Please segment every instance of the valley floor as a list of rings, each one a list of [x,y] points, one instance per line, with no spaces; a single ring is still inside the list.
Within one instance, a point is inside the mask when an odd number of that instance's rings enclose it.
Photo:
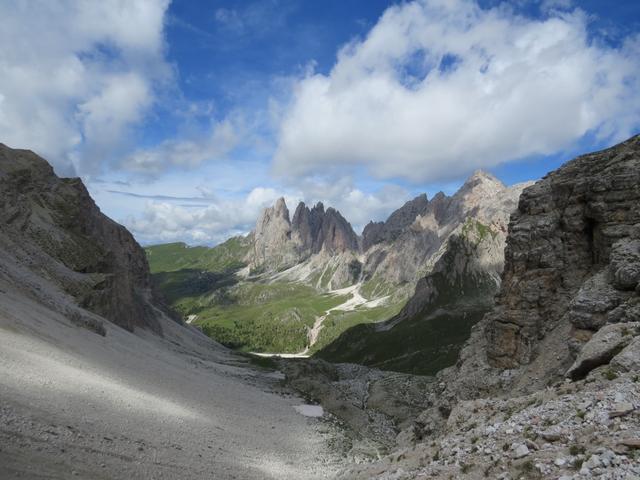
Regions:
[[[311,351],[318,341],[320,333],[324,326],[324,322],[332,312],[352,312],[359,308],[374,308],[384,304],[388,297],[383,297],[372,300],[365,299],[360,293],[361,282],[342,289],[328,291],[332,295],[346,298],[344,302],[325,311],[323,315],[316,317],[313,325],[308,332],[308,345],[301,351],[297,353],[275,353],[251,352],[252,355],[263,357],[298,358],[307,358],[311,357]]]
[[[330,446],[336,428],[327,422],[303,416],[294,408],[305,402],[282,389],[278,375],[255,371],[245,360],[220,347],[193,329],[180,327],[168,320],[164,322],[165,339],[141,332],[135,335],[108,324],[106,338],[74,326],[62,316],[25,297],[7,284],[0,283],[0,478],[97,479],[307,479],[333,478],[339,463],[338,456]]]

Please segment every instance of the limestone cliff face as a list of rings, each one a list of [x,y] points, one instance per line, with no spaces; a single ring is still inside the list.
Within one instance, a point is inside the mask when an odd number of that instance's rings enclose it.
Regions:
[[[315,285],[319,276],[322,280],[320,288],[341,288],[357,282],[371,282],[367,288],[371,297],[389,296],[400,302],[410,296],[417,281],[431,272],[451,236],[469,225],[491,235],[495,245],[489,250],[493,256],[490,269],[501,268],[503,260],[503,248],[509,218],[524,184],[507,187],[490,174],[479,171],[472,175],[453,196],[438,193],[431,201],[423,194],[406,203],[390,215],[386,221],[367,224],[360,240],[346,219],[336,210],[319,203],[310,208],[303,203],[298,204],[291,220],[284,199],[280,199],[273,207],[264,210],[252,235],[253,248],[247,258],[251,272],[281,272],[297,266],[307,265],[287,274],[287,279],[309,281]],[[329,270],[331,281],[325,274]]]
[[[46,161],[32,152],[25,150],[15,150],[0,144],[0,255],[3,265],[0,272],[17,285],[26,284],[31,277],[43,277],[77,300],[80,306],[100,315],[128,330],[140,327],[161,331],[155,315],[155,301],[150,282],[150,275],[144,251],[125,228],[103,215],[93,201],[79,178],[58,178]],[[40,300],[47,301],[48,296],[45,289],[31,285],[28,290],[33,291]]]
[[[324,206],[320,201],[310,210],[302,201],[298,206],[294,215],[292,223],[293,235],[299,250],[303,254],[316,254],[324,250],[331,253],[337,252],[358,251],[358,239],[350,224],[338,211],[330,207],[325,211]]]
[[[267,208],[263,211],[257,222],[253,237],[253,248],[251,261],[252,267],[261,269],[278,270],[290,267],[299,261],[299,257],[292,239],[292,233],[289,212],[284,199],[280,198],[273,207]]]
[[[253,268],[268,271],[280,271],[296,265],[314,255],[323,252],[329,255],[359,251],[358,238],[351,226],[337,210],[329,208],[325,211],[323,204],[319,203],[310,209],[302,201],[297,207],[292,220],[289,219],[289,211],[282,197],[276,202],[275,206],[265,209],[257,222],[254,234],[254,247],[248,260]]]
[[[362,236],[362,247],[364,251],[368,250],[373,245],[383,242],[391,242],[400,236],[406,228],[410,226],[415,220],[420,215],[426,210],[429,204],[426,194],[422,194],[409,201],[392,213],[385,222],[371,222],[365,226]]]
[[[600,152],[579,157],[553,172],[523,192],[510,224],[502,286],[495,309],[486,320],[487,355],[491,365],[502,368],[512,368],[531,363],[542,354],[541,347],[553,331],[554,336],[562,335],[575,352],[590,335],[607,323],[639,320],[640,242],[640,135],[617,146]],[[566,362],[566,352],[557,352],[557,363]]]

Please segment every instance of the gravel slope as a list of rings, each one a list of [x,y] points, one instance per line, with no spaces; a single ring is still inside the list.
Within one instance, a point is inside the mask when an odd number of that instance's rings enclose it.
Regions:
[[[65,318],[31,299],[0,278],[0,478],[173,479],[306,479],[333,478],[339,461],[328,447],[335,431],[328,423],[300,415],[293,407],[302,404],[302,400],[282,390],[276,377],[251,369],[244,361],[188,327],[181,327],[167,319],[163,320],[164,340],[140,330],[134,335],[106,321],[107,335],[103,337],[73,325]]]

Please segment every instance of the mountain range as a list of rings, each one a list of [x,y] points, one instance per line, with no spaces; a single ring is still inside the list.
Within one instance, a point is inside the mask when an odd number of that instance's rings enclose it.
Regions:
[[[261,213],[254,230],[246,237],[230,240],[245,247],[236,251],[236,271],[208,268],[199,260],[189,266],[181,259],[211,256],[229,247],[229,242],[210,249],[195,249],[179,244],[148,247],[147,251],[154,277],[175,308],[214,338],[234,348],[263,353],[305,356],[316,353],[323,358],[352,362],[415,373],[432,373],[444,363],[451,362],[469,333],[469,329],[490,306],[499,286],[508,220],[526,183],[507,187],[490,174],[480,171],[472,175],[453,196],[437,193],[430,201],[424,193],[402,205],[383,222],[369,223],[359,237],[339,211],[319,203],[312,207],[299,203],[292,218],[283,198]],[[444,347],[438,340],[437,352],[426,347],[434,343],[438,322],[425,321],[436,304],[435,289],[426,295],[424,286],[432,284],[436,274],[442,280],[437,293],[440,299],[465,290],[464,303],[450,308],[455,319],[465,319]],[[413,347],[385,338],[407,336],[416,339]],[[428,357],[425,362],[413,362],[411,352]],[[407,325],[423,330],[419,333],[404,331]],[[304,303],[285,301],[293,297],[305,299]],[[175,262],[167,264],[165,260],[169,252]],[[183,291],[175,292],[176,283]]]

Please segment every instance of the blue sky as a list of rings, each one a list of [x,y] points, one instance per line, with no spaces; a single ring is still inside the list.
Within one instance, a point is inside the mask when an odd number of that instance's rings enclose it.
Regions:
[[[640,3],[635,1],[571,0],[420,0],[399,2],[372,0],[257,0],[235,1],[189,0],[109,0],[94,3],[65,0],[58,2],[23,1],[16,9],[5,3],[0,6],[6,27],[0,34],[0,141],[14,147],[33,149],[51,161],[60,175],[80,175],[103,211],[131,229],[141,243],[181,241],[193,244],[215,244],[234,234],[247,233],[261,209],[283,195],[292,210],[296,201],[321,202],[338,207],[357,230],[370,220],[383,220],[392,210],[419,193],[454,192],[475,169],[486,169],[508,184],[538,178],[576,155],[607,146],[640,131]]]

